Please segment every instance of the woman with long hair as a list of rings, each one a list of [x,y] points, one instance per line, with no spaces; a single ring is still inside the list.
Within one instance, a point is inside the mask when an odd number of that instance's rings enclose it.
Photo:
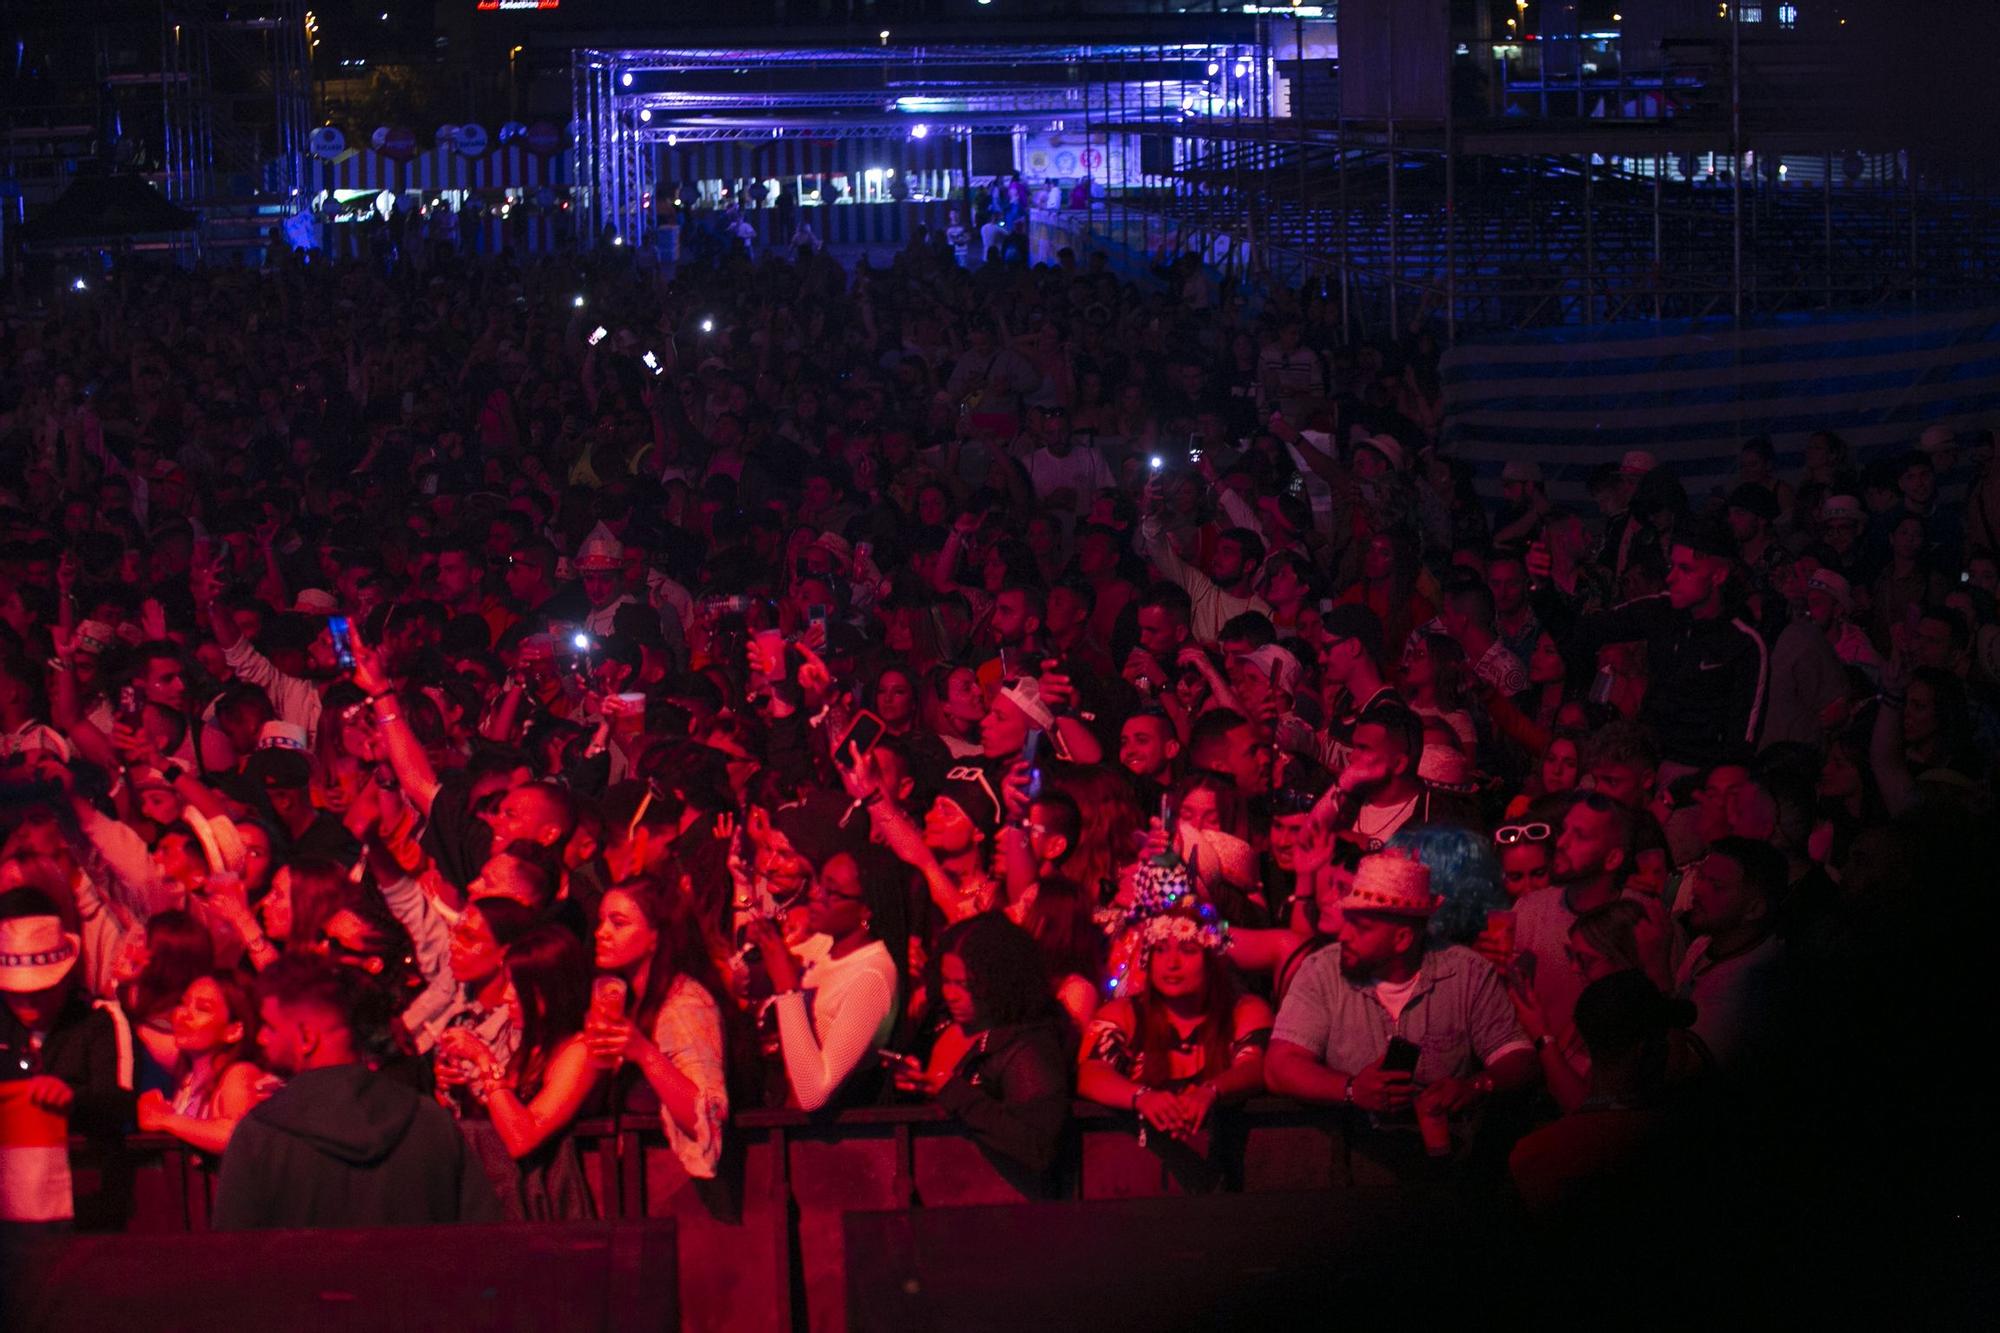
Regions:
[[[916,672],[910,667],[899,664],[891,664],[881,668],[875,675],[866,694],[868,706],[881,721],[886,734],[902,737],[911,735],[921,724],[919,705],[920,684]]]
[[[927,1069],[910,1057],[895,1064],[897,1087],[932,1098],[966,1125],[981,1148],[1027,1193],[1046,1194],[1068,1112],[1069,1085],[1062,1012],[1053,1000],[1040,950],[1034,938],[999,912],[987,912],[954,924],[939,940],[939,996],[962,1040],[945,1060],[936,1051]]]
[[[1337,604],[1360,604],[1373,611],[1382,624],[1384,652],[1392,659],[1399,657],[1412,629],[1431,620],[1437,609],[1418,589],[1419,557],[1415,541],[1397,527],[1374,532],[1363,547],[1359,580],[1337,599]]]
[[[517,1038],[511,1058],[501,1059],[465,1026],[451,1028],[438,1040],[440,1085],[462,1084],[487,1115],[461,1117],[461,1127],[493,1184],[509,1220],[540,1221],[592,1218],[596,1213],[569,1130],[603,1072],[592,1060],[582,1032],[591,994],[589,967],[582,947],[570,930],[546,923],[524,933],[505,948],[505,971],[510,991],[508,1003]]]
[[[151,915],[143,931],[128,937],[115,974],[117,982],[116,998],[132,1028],[140,1058],[136,1078],[141,1087],[169,1088],[179,1054],[173,1030],[173,1015],[188,987],[196,978],[212,973],[215,965],[214,941],[207,928],[186,910],[170,909]]]
[[[1038,888],[1021,924],[1035,940],[1055,996],[1076,1032],[1082,1033],[1095,1013],[1103,975],[1105,939],[1094,920],[1095,898],[1076,881],[1061,874],[1039,880]]]
[[[222,1154],[238,1121],[262,1099],[258,1089],[264,1073],[248,1055],[256,1049],[257,1009],[249,990],[234,974],[217,972],[196,977],[185,988],[173,1013],[172,1024],[177,1057],[174,1066],[175,1084],[171,1095],[153,1089],[139,1096],[136,1111],[140,1130],[168,1134],[214,1156]]]
[[[1421,718],[1441,720],[1452,731],[1462,752],[1472,754],[1478,745],[1478,731],[1470,709],[1472,673],[1463,648],[1456,640],[1442,633],[1422,633],[1411,636],[1401,663],[1404,698]]]
[[[273,874],[269,891],[255,905],[265,933],[281,948],[303,947],[315,941],[328,918],[339,909],[347,895],[348,881],[346,869],[333,860],[308,858],[287,863]]]
[[[1065,862],[1066,872],[1102,907],[1117,896],[1120,873],[1132,860],[1146,818],[1130,781],[1120,770],[1101,765],[1054,765],[1046,777],[1053,789],[1071,796],[1083,816],[1081,831]]]
[[[1080,1051],[1078,1095],[1138,1115],[1142,1141],[1150,1129],[1182,1145],[1200,1145],[1217,1104],[1238,1102],[1264,1090],[1263,1061],[1274,1018],[1269,1004],[1241,990],[1224,958],[1227,930],[1185,902],[1146,921],[1141,928],[1141,954],[1147,982],[1144,992],[1106,1003],[1088,1028]]]
[[[721,1000],[723,992],[699,922],[684,897],[650,880],[627,880],[608,890],[600,902],[594,956],[599,972],[624,979],[628,990],[622,1013],[592,1007],[584,1032],[591,1058],[604,1068],[625,1060],[636,1072],[625,1092],[637,1094],[642,1086],[658,1101],[663,1131],[684,1171],[697,1178],[713,1178],[722,1147],[722,1127],[728,1113]]]

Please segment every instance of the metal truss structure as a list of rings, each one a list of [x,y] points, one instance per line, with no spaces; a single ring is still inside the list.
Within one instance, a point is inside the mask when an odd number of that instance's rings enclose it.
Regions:
[[[593,47],[573,52],[576,174],[594,234],[636,238],[646,227],[659,146],[680,143],[761,143],[793,137],[882,141],[912,134],[1062,133],[1113,145],[1071,229],[1133,254],[1197,250],[1226,275],[1252,287],[1318,287],[1356,335],[1400,330],[1419,308],[1437,311],[1446,333],[1672,318],[1710,319],[2000,298],[2000,203],[1920,179],[1904,149],[1839,102],[1825,42],[1799,34],[1745,36],[1734,8],[1648,63],[1620,61],[1617,33],[1576,33],[1535,47],[1458,34],[1430,54],[1450,92],[1426,114],[1344,111],[1338,61],[1319,58],[1300,14],[1192,15],[1150,25],[1144,41],[1084,35],[1073,41],[834,41],[822,46]]]

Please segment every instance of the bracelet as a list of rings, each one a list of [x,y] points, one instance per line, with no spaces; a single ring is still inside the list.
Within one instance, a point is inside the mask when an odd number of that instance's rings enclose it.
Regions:
[[[1135,1085],[1130,1100],[1130,1109],[1135,1112],[1138,1110],[1140,1100],[1149,1089],[1141,1085]]]
[[[395,713],[382,713],[378,712],[376,715],[376,720],[378,724],[391,724],[401,721],[400,715]]]

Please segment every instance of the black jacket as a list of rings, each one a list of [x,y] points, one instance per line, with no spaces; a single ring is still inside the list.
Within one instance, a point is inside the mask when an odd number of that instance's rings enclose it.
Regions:
[[[502,1220],[499,1202],[448,1111],[410,1088],[356,1063],[301,1072],[239,1123],[224,1155],[214,1212],[215,1228],[408,1225]]]
[[[1673,607],[1665,594],[1632,601],[1580,621],[1578,649],[1593,656],[1600,645],[1640,640],[1647,644],[1649,682],[1639,718],[1656,736],[1663,759],[1699,768],[1741,758],[1755,747],[1768,685],[1769,661],[1765,642],[1752,626],[1737,618],[1698,619]]]
[[[938,1104],[964,1122],[981,1148],[1015,1184],[1034,1196],[1045,1193],[1067,1123],[1070,1105],[1069,1062],[1061,1037],[1063,1027],[1054,1019],[990,1029],[980,1035],[936,1097]]]
[[[110,1013],[95,1007],[80,985],[74,985],[39,1051],[34,1050],[30,1035],[7,1006],[0,1004],[0,1079],[26,1079],[45,1072],[65,1081],[75,1096],[67,1116],[73,1133],[99,1138],[117,1138],[131,1127],[136,1102],[133,1091],[120,1085],[117,1023]]]

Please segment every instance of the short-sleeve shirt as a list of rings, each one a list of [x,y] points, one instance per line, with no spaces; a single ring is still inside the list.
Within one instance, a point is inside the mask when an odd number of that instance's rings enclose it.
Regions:
[[[1279,1010],[1272,1037],[1307,1050],[1328,1069],[1350,1074],[1377,1063],[1392,1036],[1401,1036],[1421,1048],[1413,1080],[1419,1088],[1448,1077],[1463,1078],[1514,1050],[1531,1048],[1493,967],[1476,953],[1459,946],[1434,947],[1425,952],[1414,992],[1395,1020],[1373,993],[1373,984],[1352,982],[1340,971],[1340,947],[1325,947],[1302,965]]]

